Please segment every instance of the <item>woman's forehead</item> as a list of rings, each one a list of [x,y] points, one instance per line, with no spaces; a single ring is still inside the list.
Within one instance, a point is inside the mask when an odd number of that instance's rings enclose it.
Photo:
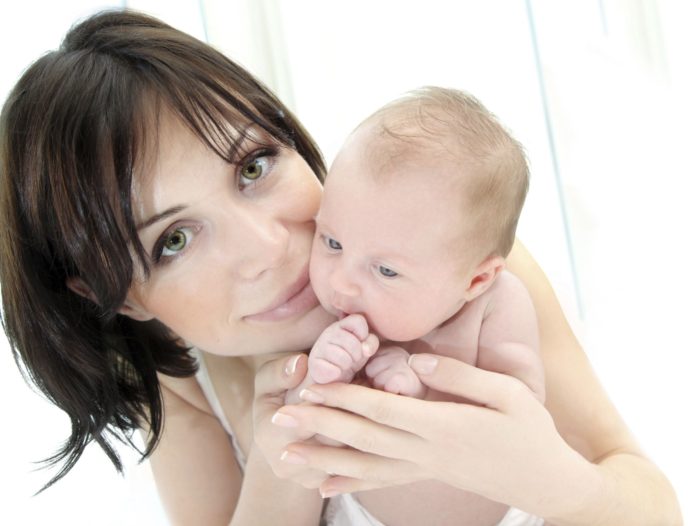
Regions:
[[[245,141],[260,144],[278,143],[268,133],[259,126],[249,121],[223,124],[224,130],[214,123],[209,123],[198,133],[183,118],[165,105],[146,126],[141,154],[133,179],[135,193],[145,185],[153,184],[153,178],[176,169],[182,165],[191,165],[192,159],[209,159],[211,163],[214,157],[223,162],[230,162],[237,158],[239,150],[243,149]],[[206,133],[203,138],[199,133]]]
[[[203,143],[178,116],[168,110],[163,110],[146,125],[133,178],[133,192],[136,197],[146,186],[152,184],[157,175],[178,164],[188,155],[203,147]]]
[[[232,163],[239,162],[245,153],[259,145],[278,143],[257,125],[248,123],[243,126],[230,126],[225,137],[218,137],[221,150],[229,152],[225,159],[200,137],[179,116],[168,110],[158,118],[156,131],[148,136],[142,161],[132,179],[132,205],[134,222],[138,224],[168,208],[203,199],[208,195],[220,190],[220,184],[227,184],[227,180],[216,175],[229,173]]]

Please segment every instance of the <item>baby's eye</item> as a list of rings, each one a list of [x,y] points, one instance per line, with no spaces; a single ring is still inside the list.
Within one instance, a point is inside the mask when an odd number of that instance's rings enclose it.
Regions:
[[[167,234],[162,245],[160,257],[170,257],[175,255],[179,252],[183,250],[186,246],[192,233],[191,228],[178,228],[172,231]]]
[[[398,273],[389,268],[382,265],[380,265],[378,269],[381,275],[385,277],[392,278],[398,276]]]
[[[329,249],[337,251],[342,250],[342,245],[336,240],[327,236],[324,236],[325,243]]]

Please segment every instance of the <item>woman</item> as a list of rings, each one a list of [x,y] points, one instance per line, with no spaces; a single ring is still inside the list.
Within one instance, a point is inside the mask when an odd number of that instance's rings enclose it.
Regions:
[[[16,357],[45,395],[70,415],[74,431],[56,461],[64,462],[59,478],[77,461],[89,440],[96,440],[118,466],[109,438],[128,438],[135,428],[147,429],[147,447],[160,494],[173,522],[184,524],[317,524],[323,503],[313,488],[321,485],[325,494],[432,478],[536,513],[560,524],[603,524],[679,523],[679,512],[668,482],[641,455],[596,383],[539,270],[519,246],[514,250],[509,266],[530,288],[540,315],[550,403],[545,409],[495,375],[482,374],[478,380],[455,383],[458,394],[486,403],[490,413],[475,415],[471,406],[408,406],[427,402],[388,398],[350,385],[317,388],[328,404],[354,411],[354,415],[318,407],[285,408],[274,418],[282,392],[300,378],[306,363],[303,357],[280,358],[256,372],[279,353],[304,351],[330,321],[310,289],[306,271],[324,167],[313,141],[280,102],[243,70],[205,45],[149,17],[127,13],[98,15],[71,29],[59,51],[44,56],[27,70],[9,97],[2,114],[2,220],[0,260],[4,326]],[[485,450],[506,469],[473,469],[462,436],[485,441]],[[446,392],[441,375],[473,373],[459,364],[442,361],[423,381]],[[320,449],[300,441],[318,431],[364,451]],[[528,448],[511,448],[503,436],[529,436]],[[408,413],[439,416],[434,422],[423,418],[398,419],[405,407]],[[589,411],[601,417],[593,430],[584,425]],[[383,437],[366,443],[355,437],[380,431]],[[413,449],[413,435],[435,447]],[[531,472],[537,480],[533,487],[521,485]],[[447,432],[427,435],[438,422]]]

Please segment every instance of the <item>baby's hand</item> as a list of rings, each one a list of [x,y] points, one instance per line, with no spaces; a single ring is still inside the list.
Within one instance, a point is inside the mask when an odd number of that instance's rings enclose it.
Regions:
[[[426,388],[408,364],[410,354],[400,347],[390,346],[379,350],[369,362],[365,370],[367,376],[372,380],[373,386],[388,392],[418,398],[423,398],[426,392]]]
[[[374,334],[370,334],[366,320],[362,315],[352,314],[332,324],[322,332],[312,349],[309,356],[308,368],[310,377],[317,383],[328,383],[336,381],[350,382],[355,374],[364,366],[367,361],[377,350],[379,343],[377,338]]]

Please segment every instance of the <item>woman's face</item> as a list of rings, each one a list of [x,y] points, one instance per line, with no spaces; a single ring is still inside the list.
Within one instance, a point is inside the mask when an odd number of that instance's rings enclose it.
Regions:
[[[293,150],[279,147],[260,131],[256,135],[257,141],[247,140],[242,143],[238,162],[231,164],[224,162],[172,115],[161,115],[157,154],[148,159],[143,175],[135,180],[133,196],[135,220],[141,241],[152,261],[150,278],[135,279],[123,311],[137,319],[157,318],[188,343],[215,354],[241,356],[307,349],[332,319],[320,306],[309,284],[308,264],[314,229],[314,221],[321,195],[320,183],[302,157]]]

